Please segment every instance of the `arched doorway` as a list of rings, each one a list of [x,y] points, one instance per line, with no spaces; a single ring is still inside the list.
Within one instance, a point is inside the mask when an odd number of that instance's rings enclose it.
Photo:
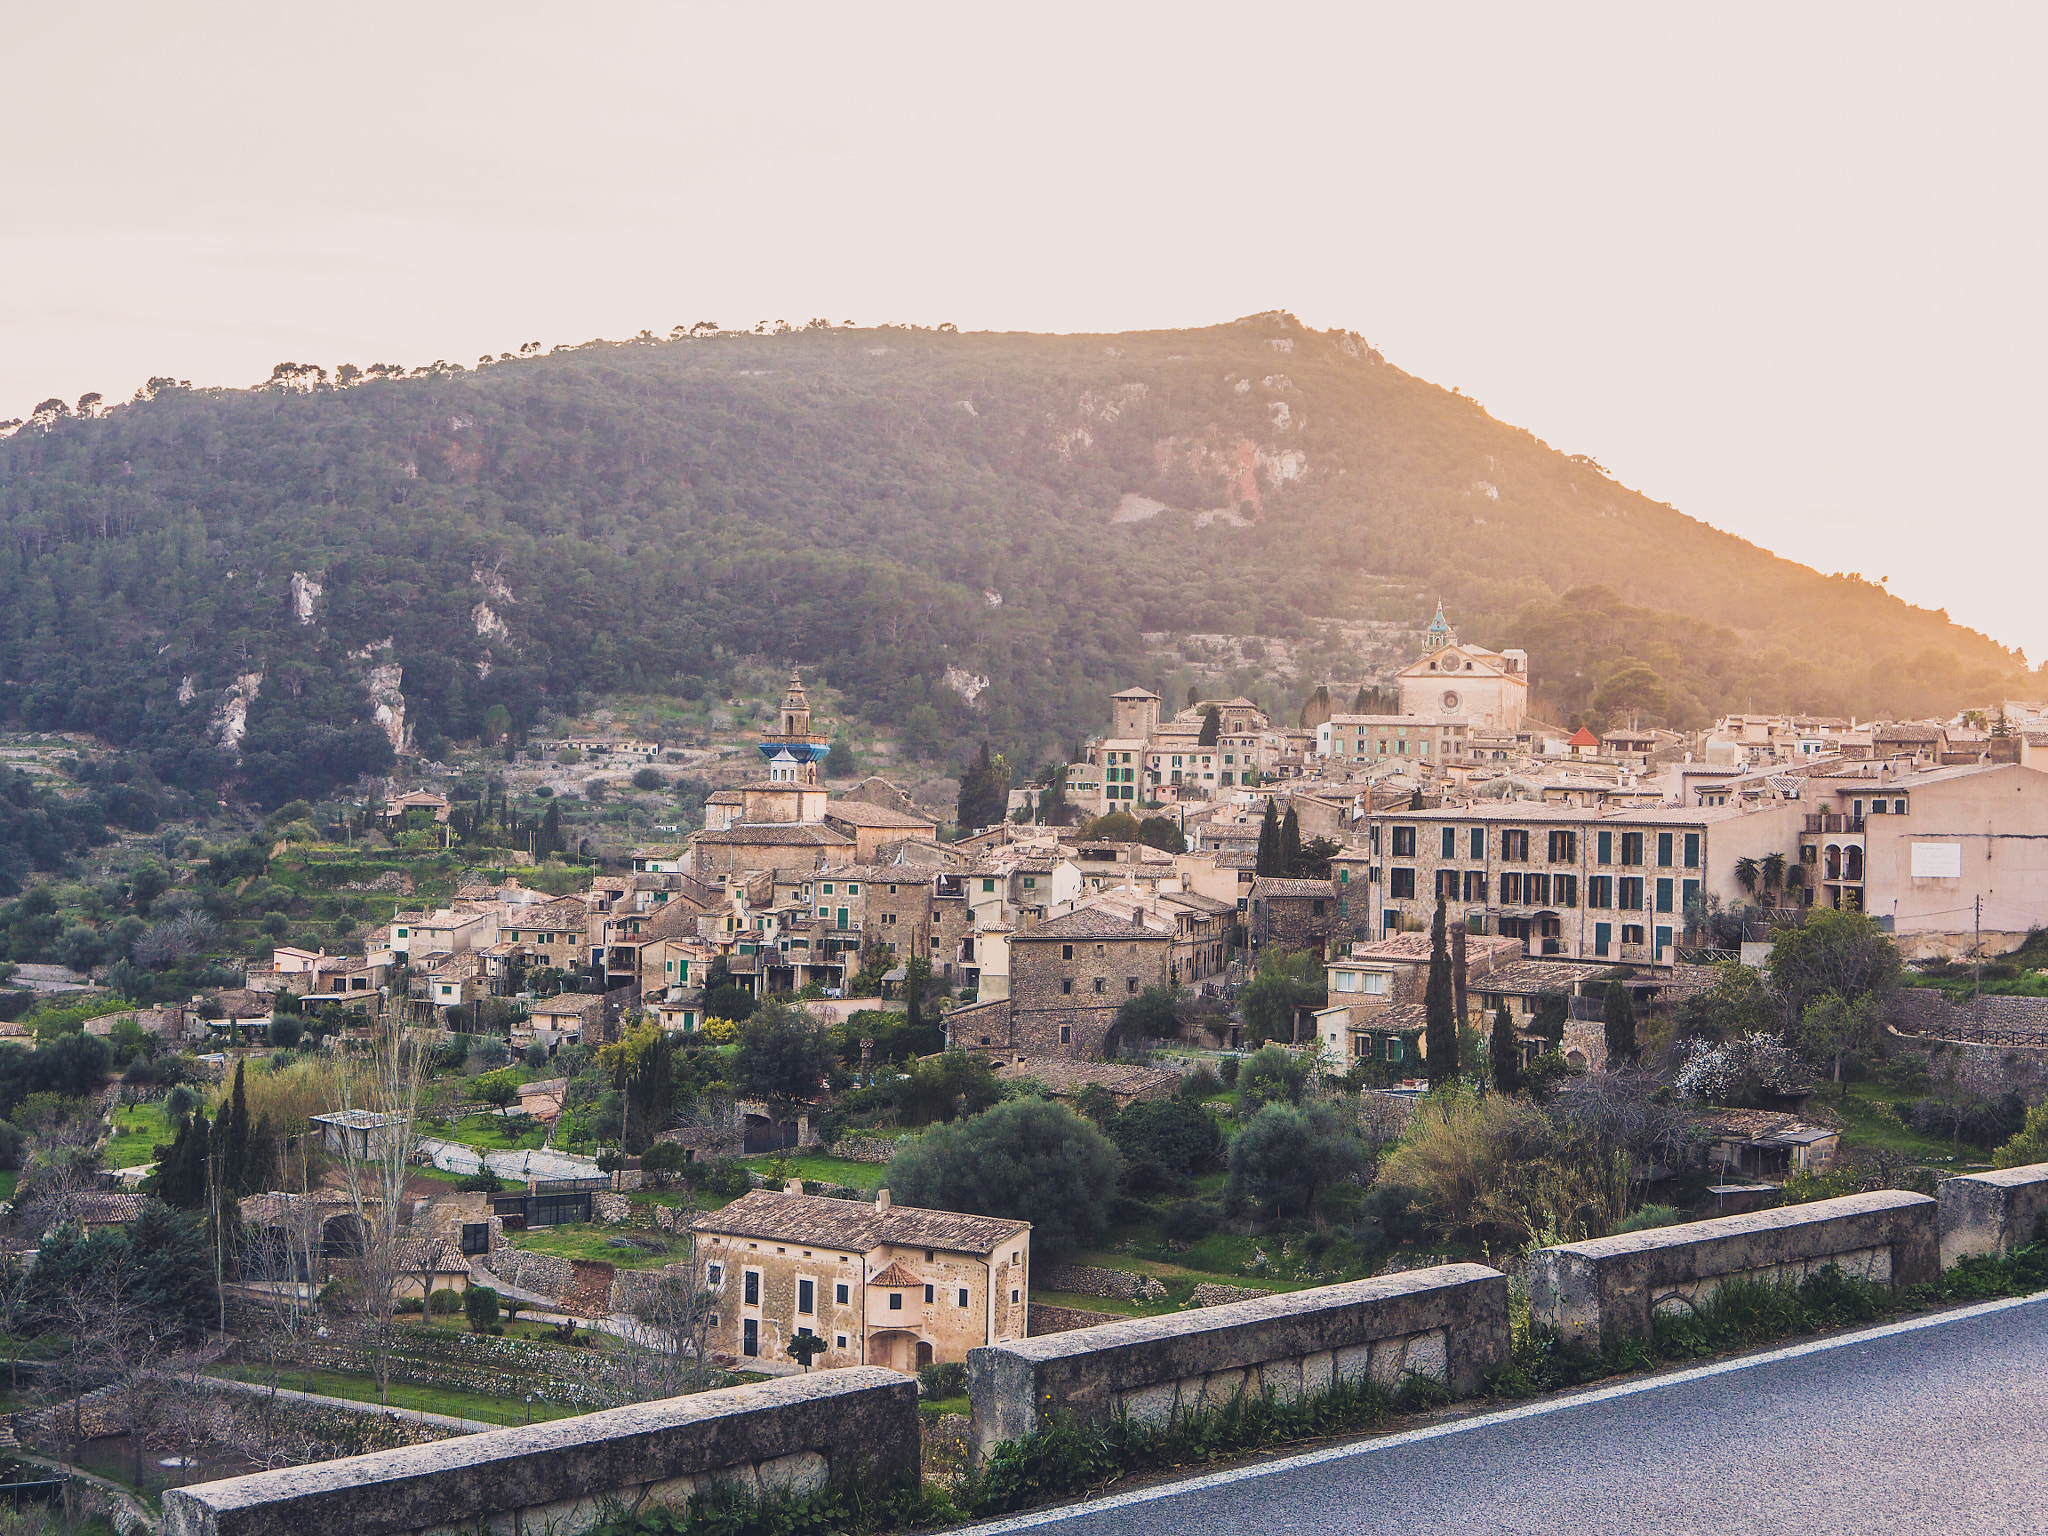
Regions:
[[[920,1347],[929,1348],[913,1333],[907,1330],[893,1329],[877,1331],[869,1336],[866,1354],[868,1364],[890,1368],[908,1374],[914,1373],[920,1361]]]

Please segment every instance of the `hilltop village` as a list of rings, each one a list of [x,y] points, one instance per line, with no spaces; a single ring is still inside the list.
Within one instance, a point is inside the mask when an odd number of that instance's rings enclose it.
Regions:
[[[1169,700],[1141,686],[1105,698],[1101,733],[1020,784],[986,748],[945,791],[848,770],[799,669],[722,755],[589,727],[505,749],[502,768],[426,765],[337,806],[286,805],[240,842],[211,846],[169,830],[121,846],[122,876],[35,885],[0,911],[11,948],[0,1048],[7,1270],[35,1337],[161,1311],[65,1301],[89,1266],[141,1277],[159,1248],[185,1266],[170,1332],[123,1334],[117,1362],[48,1375],[52,1404],[25,1434],[74,1462],[103,1440],[229,1469],[361,1450],[350,1397],[456,1393],[465,1418],[570,1413],[813,1369],[888,1366],[957,1410],[971,1350],[1555,1241],[1894,1186],[1925,1188],[2048,1131],[2048,986],[2048,710],[2008,699],[1949,722],[1730,716],[1704,732],[1551,726],[1531,714],[1532,655],[1462,642],[1441,608],[1388,684],[1316,691],[1286,720],[1242,696]],[[304,1433],[280,1451],[229,1395],[201,1428],[149,1416],[137,1372],[247,1377],[262,1360],[325,1383]],[[544,780],[594,768],[581,807],[712,764],[686,791],[702,825],[597,858]]]

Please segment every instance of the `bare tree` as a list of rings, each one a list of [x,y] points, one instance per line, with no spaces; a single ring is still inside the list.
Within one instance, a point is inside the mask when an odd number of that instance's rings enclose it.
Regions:
[[[700,1392],[717,1385],[722,1378],[717,1368],[709,1364],[709,1337],[724,1288],[723,1276],[714,1284],[704,1264],[695,1258],[663,1266],[651,1288],[628,1309],[633,1326],[622,1336],[619,1348],[605,1355],[603,1376],[591,1383],[619,1406]]]
[[[396,1287],[411,1267],[404,1228],[404,1186],[414,1151],[414,1128],[421,1088],[417,1050],[398,1018],[386,1018],[374,1030],[366,1063],[357,1063],[343,1078],[342,1101],[345,1119],[341,1169],[355,1227],[355,1251],[347,1264],[356,1307],[365,1324],[381,1404],[388,1405],[389,1360],[395,1332]]]

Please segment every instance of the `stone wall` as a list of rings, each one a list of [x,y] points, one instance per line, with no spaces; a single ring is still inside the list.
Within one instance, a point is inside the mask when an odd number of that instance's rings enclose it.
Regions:
[[[1027,1331],[1031,1337],[1055,1334],[1120,1322],[1126,1320],[1122,1315],[1046,1305],[1034,1302],[1029,1305]]]
[[[1730,1280],[1793,1284],[1830,1264],[1872,1283],[1901,1287],[1936,1278],[1940,1265],[1939,1206],[1926,1196],[1884,1191],[1614,1236],[1539,1250],[1529,1256],[1526,1274],[1534,1320],[1591,1339],[1649,1335],[1653,1314],[1697,1306]]]
[[[573,1535],[599,1524],[612,1504],[681,1504],[710,1486],[735,1483],[749,1491],[808,1491],[840,1476],[878,1481],[917,1473],[921,1447],[914,1380],[880,1368],[858,1368],[727,1389],[540,1424],[165,1491],[165,1536],[252,1536],[280,1531],[347,1532],[352,1536],[449,1535],[486,1528]]]
[[[2035,1240],[2038,1225],[2048,1213],[2048,1165],[2039,1164],[1951,1178],[1938,1187],[1941,1232],[1940,1257],[1944,1269],[1970,1257],[2000,1255]]]
[[[1195,1286],[1191,1294],[1191,1305],[1197,1308],[1206,1308],[1261,1298],[1274,1293],[1263,1289],[1205,1282]]]
[[[1033,1279],[1037,1288],[1070,1294],[1128,1301],[1161,1299],[1168,1293],[1156,1279],[1127,1271],[1090,1266],[1042,1264],[1035,1269]]]
[[[843,1138],[826,1149],[829,1155],[836,1158],[886,1166],[901,1149],[895,1140],[871,1137],[854,1136]]]
[[[517,1288],[557,1299],[567,1291],[574,1278],[571,1261],[560,1256],[504,1247],[476,1260],[472,1268],[472,1274],[480,1271],[503,1280]]]
[[[1470,1395],[1505,1360],[1509,1346],[1507,1277],[1479,1265],[1459,1264],[1387,1278],[1359,1281],[1157,1318],[1136,1319],[976,1349],[967,1357],[979,1452],[1038,1431],[1042,1412],[1055,1409],[1100,1424],[1122,1411],[1145,1425],[1164,1425],[1173,1414],[1226,1404],[1236,1393],[1270,1390],[1286,1401],[1327,1388],[1334,1380],[1374,1379],[1392,1388],[1411,1370],[1442,1382],[1456,1395]]]
[[[632,1216],[632,1203],[625,1195],[606,1192],[595,1192],[592,1198],[593,1215],[600,1221],[615,1224],[626,1221]]]

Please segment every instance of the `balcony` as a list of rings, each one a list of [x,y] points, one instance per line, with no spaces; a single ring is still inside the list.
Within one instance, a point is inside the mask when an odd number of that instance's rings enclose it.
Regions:
[[[1859,833],[1865,830],[1865,817],[1838,813],[1817,813],[1804,816],[1805,832],[1809,834],[1846,833]]]

